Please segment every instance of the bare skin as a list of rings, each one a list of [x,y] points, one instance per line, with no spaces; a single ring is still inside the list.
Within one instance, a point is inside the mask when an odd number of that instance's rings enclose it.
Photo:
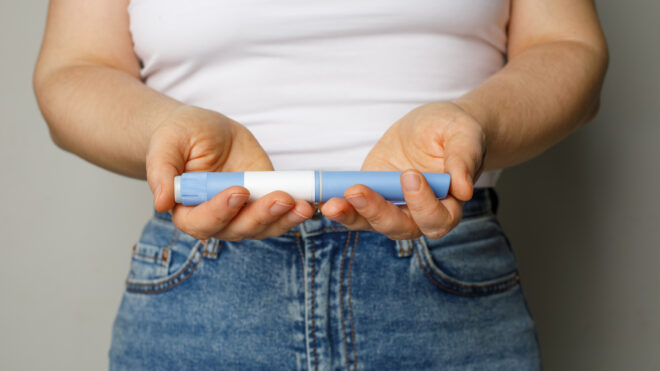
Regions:
[[[173,178],[184,172],[207,171],[264,171],[273,170],[270,160],[252,134],[240,124],[218,113],[189,106],[182,106],[172,112],[170,119],[155,131],[150,142],[146,157],[147,180],[154,191],[155,208],[160,211],[172,210],[173,223],[185,232],[202,239],[214,237],[224,240],[239,241],[245,238],[258,239],[281,235],[311,216],[314,210],[308,202],[294,199],[283,191],[275,191],[246,205],[249,194],[246,188],[237,186],[225,190],[207,202],[195,207],[174,204]]]
[[[417,238],[423,234],[434,239],[443,236],[460,221],[462,203],[471,199],[474,183],[481,171],[512,166],[539,154],[594,117],[597,110],[600,89],[607,66],[607,48],[598,21],[592,0],[513,0],[509,29],[507,65],[475,89],[453,102],[437,102],[418,107],[393,124],[371,151],[362,165],[362,170],[403,170],[402,183],[407,206],[395,206],[364,186],[356,185],[346,190],[345,199],[335,198],[320,206],[325,215],[353,229],[378,231],[393,239]],[[62,148],[98,165],[121,174],[147,180],[154,194],[154,205],[159,212],[172,209],[175,226],[201,239],[212,237],[226,240],[259,239],[280,235],[311,216],[314,208],[306,201],[296,200],[283,192],[274,192],[246,205],[248,192],[244,187],[233,187],[222,192],[206,203],[195,207],[174,206],[172,178],[184,171],[227,171],[272,170],[272,164],[259,144],[244,126],[219,113],[185,105],[149,88],[140,81],[139,62],[133,51],[128,25],[127,0],[101,0],[90,2],[78,0],[51,0],[43,46],[34,74],[35,92],[54,141]],[[452,179],[449,198],[438,201],[422,177],[418,178],[421,171],[450,172]]]
[[[407,206],[398,206],[386,201],[378,194],[364,185],[355,185],[346,190],[344,199],[335,197],[321,206],[324,215],[353,229],[383,231],[390,239],[404,239],[417,238],[423,234],[431,238],[438,238],[450,231],[460,221],[462,202],[472,198],[473,180],[481,170],[485,154],[485,136],[479,123],[454,104],[444,102],[426,105],[417,108],[398,121],[387,131],[368,155],[361,170],[371,171],[375,170],[390,171],[413,169],[402,174],[402,185]],[[448,172],[452,177],[449,196],[442,200],[438,200],[420,172]]]
[[[345,199],[335,198],[322,205],[324,215],[353,229],[378,231],[393,239],[417,238],[423,234],[431,238],[438,238],[449,232],[462,218],[462,203],[472,198],[474,182],[482,170],[498,169],[519,164],[541,153],[593,118],[597,112],[600,92],[608,62],[608,51],[592,1],[554,0],[523,1],[513,0],[509,29],[507,65],[476,88],[453,102],[439,102],[418,107],[395,123],[370,152],[362,166],[363,170],[404,170],[401,179],[407,206],[397,207],[366,187],[358,184],[346,190]],[[419,171],[448,172],[452,177],[450,196],[439,202],[421,176],[419,188],[415,187]]]
[[[54,142],[62,148],[104,168],[124,175],[147,180],[154,194],[154,208],[162,212],[172,209],[173,221],[178,228],[200,239],[214,237],[224,240],[260,239],[279,235],[310,217],[315,209],[308,202],[294,199],[284,192],[273,192],[244,207],[249,191],[243,187],[232,187],[220,193],[208,202],[193,208],[174,204],[173,177],[185,170],[227,171],[272,170],[272,164],[251,133],[242,125],[219,113],[185,105],[147,87],[140,79],[139,62],[133,51],[132,41],[128,29],[127,0],[109,1],[52,0],[50,5],[45,36],[34,76],[34,87],[40,107],[48,124]]]

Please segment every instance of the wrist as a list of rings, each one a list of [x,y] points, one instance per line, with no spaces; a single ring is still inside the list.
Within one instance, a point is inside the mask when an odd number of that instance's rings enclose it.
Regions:
[[[488,150],[492,145],[494,138],[496,138],[496,132],[497,125],[491,124],[494,122],[488,110],[478,103],[464,97],[455,100],[451,102],[469,116],[480,126],[483,134],[484,152],[486,155],[484,158],[484,167],[486,167],[488,162],[487,159]]]
[[[171,101],[163,102],[156,108],[159,112],[159,116],[152,123],[151,128],[151,134],[155,133],[160,128],[164,126],[172,123],[178,121],[177,118],[181,116],[182,112],[191,106],[173,100]]]
[[[490,127],[489,122],[492,122],[489,112],[481,105],[471,100],[463,98],[458,99],[451,102],[465,113],[474,119],[482,128],[484,132],[488,136]]]

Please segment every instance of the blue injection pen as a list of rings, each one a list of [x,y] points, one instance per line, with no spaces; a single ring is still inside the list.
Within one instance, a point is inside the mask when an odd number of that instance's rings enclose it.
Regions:
[[[362,184],[374,190],[386,199],[401,204],[404,199],[400,181],[401,171],[327,171],[259,171],[237,172],[203,172],[185,173],[174,178],[175,202],[190,206],[201,204],[210,199],[218,193],[229,187],[237,185],[247,188],[250,192],[250,197],[249,201],[253,201],[273,191],[278,190],[288,193],[295,199],[301,199],[316,203],[326,201],[333,197],[343,197],[345,190],[354,184]],[[450,183],[450,175],[443,173],[422,173],[438,198],[441,199],[447,196]]]

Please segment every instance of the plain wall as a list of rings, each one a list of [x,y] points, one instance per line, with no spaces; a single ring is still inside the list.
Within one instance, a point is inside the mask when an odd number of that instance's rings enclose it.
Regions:
[[[611,61],[598,119],[546,153],[525,164],[505,172],[498,186],[501,198],[500,217],[519,259],[523,287],[538,328],[546,370],[660,370],[660,199],[660,123],[660,29],[659,25],[660,3],[656,0],[625,2],[610,0],[597,2],[611,51]],[[1,1],[0,6],[0,39],[3,53],[0,62],[0,154],[0,370],[93,370],[106,368],[112,321],[120,301],[132,246],[151,211],[151,195],[145,183],[114,175],[56,148],[38,111],[31,88],[31,75],[43,32],[47,0]]]

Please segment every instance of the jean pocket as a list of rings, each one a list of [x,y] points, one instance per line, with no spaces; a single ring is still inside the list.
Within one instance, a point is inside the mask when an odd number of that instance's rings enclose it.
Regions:
[[[514,287],[519,284],[519,278],[515,256],[508,241],[494,215],[488,215],[465,219],[447,235],[439,239],[431,239],[425,236],[415,241],[416,258],[423,273],[434,285],[445,291],[462,296],[481,296],[505,291]]]
[[[202,259],[202,242],[177,230],[171,222],[154,217],[146,225],[138,242],[134,245],[131,259],[130,270],[126,282],[126,290],[135,293],[154,294],[164,292],[186,281],[196,270]]]

